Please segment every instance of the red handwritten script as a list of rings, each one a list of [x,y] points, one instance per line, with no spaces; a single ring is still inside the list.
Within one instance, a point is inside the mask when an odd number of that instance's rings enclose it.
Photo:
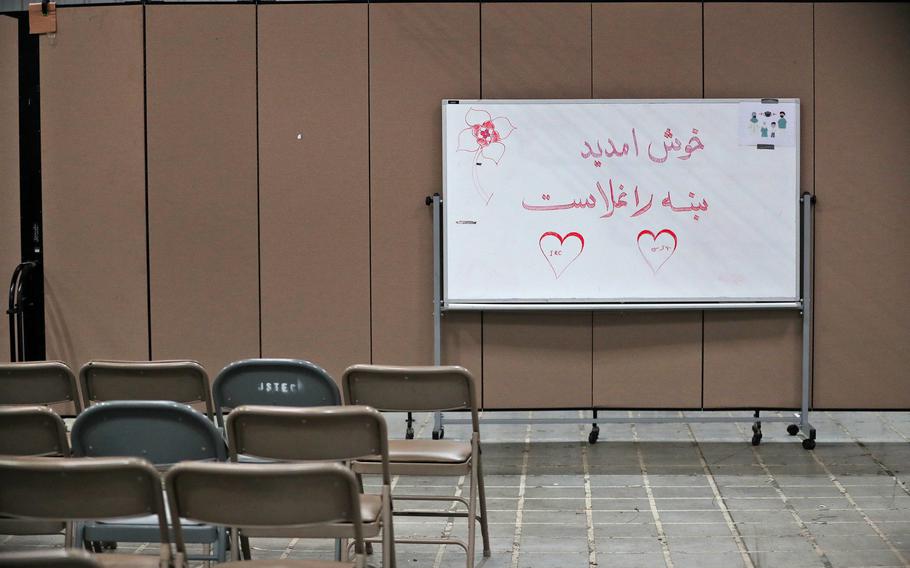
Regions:
[[[507,117],[502,116],[494,118],[489,112],[481,109],[470,108],[465,115],[465,122],[467,127],[459,132],[457,151],[473,152],[472,179],[476,190],[487,205],[494,194],[485,190],[480,182],[478,168],[482,166],[485,160],[491,161],[497,165],[503,157],[506,149],[505,145],[502,141],[509,137],[516,128]]]
[[[663,134],[662,148],[663,156],[660,148],[653,150],[654,142],[648,142],[647,155],[652,162],[659,164],[665,163],[671,156],[681,160],[689,160],[694,153],[705,148],[703,143],[698,135],[698,129],[693,128],[688,142],[684,146],[679,138],[675,137],[671,129],[667,128]],[[599,140],[595,140],[596,150],[592,143],[584,140],[584,146],[588,149],[580,152],[581,158],[586,159],[595,158],[594,167],[601,167],[602,163],[599,158],[609,158],[631,156],[638,157],[640,153],[638,139],[635,128],[631,128],[631,147],[628,142],[622,143],[619,147],[611,138],[607,138],[607,148],[603,146]],[[682,150],[686,153],[683,155],[674,155]]]
[[[615,187],[612,178],[608,181],[608,191],[598,180],[595,184],[600,200],[591,192],[586,199],[576,199],[566,203],[551,203],[551,194],[543,194],[540,199],[545,203],[537,204],[530,204],[522,199],[522,207],[529,211],[553,211],[577,209],[595,209],[600,202],[604,212],[599,218],[611,218],[616,211],[629,206],[629,217],[637,217],[649,211],[654,203],[654,194],[650,193],[645,197],[637,185],[628,192],[622,183]],[[697,200],[693,192],[688,193],[689,205],[674,205],[669,190],[664,198],[660,200],[660,205],[676,213],[682,213],[695,212],[694,220],[699,220],[698,212],[706,212],[708,208],[708,203],[706,199]]]
[[[659,270],[666,263],[676,250],[678,242],[676,234],[671,229],[662,229],[655,234],[648,230],[642,230],[637,237],[637,242],[640,253],[655,275]]]
[[[539,240],[539,247],[544,257],[547,261],[554,275],[558,279],[563,273],[581,254],[584,248],[584,239],[582,235],[576,232],[570,232],[563,236],[555,232],[549,231],[542,234]]]

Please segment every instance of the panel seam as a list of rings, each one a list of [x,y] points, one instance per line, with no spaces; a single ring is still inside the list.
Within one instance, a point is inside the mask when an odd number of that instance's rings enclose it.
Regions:
[[[259,87],[259,3],[254,4],[255,70],[256,124],[256,175],[257,229],[257,279],[258,301],[258,347],[259,357],[263,357],[263,341],[262,282],[261,224],[261,186],[260,143],[260,110]]]
[[[149,178],[148,123],[148,80],[147,57],[147,6],[143,3],[141,7],[142,11],[142,45],[143,97],[144,156],[144,188],[145,210],[145,239],[146,273],[147,341],[148,356],[149,360],[153,360],[152,321],[151,270],[150,243]]]

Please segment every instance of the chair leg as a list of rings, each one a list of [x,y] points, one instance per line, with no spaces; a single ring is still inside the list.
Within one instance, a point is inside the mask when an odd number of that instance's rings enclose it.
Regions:
[[[487,511],[483,473],[481,462],[480,450],[474,455],[474,466],[476,470],[479,498],[481,533],[483,544],[483,553],[484,557],[491,557],[491,551],[487,515]]]
[[[74,522],[66,522],[64,530],[64,548],[72,548],[74,545]]]
[[[340,562],[348,562],[350,557],[349,551],[349,547],[347,539],[339,538],[335,538],[335,550],[336,560]]]
[[[474,564],[475,538],[476,534],[476,520],[475,520],[478,488],[477,479],[476,461],[471,467],[471,482],[468,513],[468,526],[467,559],[466,568],[473,568]]]
[[[384,516],[382,529],[383,533],[383,568],[396,568],[397,564],[395,549],[392,503],[390,495],[383,504],[383,514]]]
[[[249,538],[245,536],[240,536],[239,540],[242,553],[243,560],[252,560]]]
[[[217,562],[222,563],[226,562],[227,540],[227,529],[223,528],[219,528],[215,549],[215,555],[217,559]]]

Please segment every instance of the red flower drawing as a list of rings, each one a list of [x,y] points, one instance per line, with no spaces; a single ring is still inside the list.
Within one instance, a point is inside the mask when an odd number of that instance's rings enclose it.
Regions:
[[[498,164],[504,154],[506,146],[502,143],[516,128],[507,117],[499,117],[493,118],[490,113],[484,110],[470,108],[466,115],[465,120],[467,127],[459,132],[458,145],[458,151],[476,152],[478,156]]]
[[[485,110],[470,108],[465,117],[466,128],[459,132],[457,151],[474,152],[472,171],[472,177],[475,189],[487,205],[494,194],[485,191],[480,182],[478,169],[483,163],[481,159],[489,160],[498,165],[504,154],[506,147],[501,141],[508,138],[516,128],[508,118],[502,116],[493,118],[489,112]]]

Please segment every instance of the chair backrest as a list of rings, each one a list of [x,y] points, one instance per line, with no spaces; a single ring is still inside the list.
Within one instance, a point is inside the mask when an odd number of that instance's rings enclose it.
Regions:
[[[0,455],[21,456],[52,456],[63,457],[71,455],[64,421],[52,410],[43,406],[24,406],[22,407],[0,407]]]
[[[459,366],[408,366],[354,365],[345,370],[342,381],[346,404],[371,406],[381,411],[434,411],[471,410],[473,427],[476,433],[479,427],[474,379],[470,372]]]
[[[49,550],[21,551],[4,553],[0,553],[0,567],[17,568],[101,568],[102,564],[98,563],[89,553],[76,549],[51,549]]]
[[[247,464],[182,463],[175,466],[165,476],[169,504],[174,524],[174,534],[178,553],[185,552],[179,519],[183,518],[206,523],[241,528],[272,528],[333,523],[352,523],[355,537],[355,545],[358,555],[363,555],[362,528],[359,485],[351,470],[337,464],[293,464],[289,463]]]
[[[163,555],[165,546],[169,549],[169,539],[160,478],[153,466],[144,460],[135,458],[60,459],[0,457],[0,503],[0,514],[33,519],[62,521],[95,520],[157,514]]]
[[[218,426],[224,426],[223,413],[243,405],[282,406],[297,407],[330,406],[341,404],[341,395],[337,385],[330,375],[322,368],[308,361],[289,359],[249,359],[231,363],[222,370],[215,379],[212,388]]]
[[[61,361],[41,361],[32,362],[0,363],[0,405],[32,405],[39,404],[46,405],[67,402],[73,403],[77,414],[82,411],[83,405],[77,389],[76,380],[73,371]]]
[[[388,468],[388,438],[386,420],[377,410],[364,406],[299,408],[258,406],[242,406],[233,410],[227,418],[226,430],[228,438],[230,459],[236,461],[239,454],[279,460],[319,461],[348,460],[376,456],[380,456],[383,463],[384,483],[391,483]]]
[[[169,401],[113,401],[96,404],[86,409],[74,422],[71,434],[73,455],[79,457],[136,456],[147,460],[162,469],[181,461],[194,460],[226,461],[227,452],[223,438],[213,423],[200,413],[186,405]]]
[[[90,361],[80,369],[79,377],[85,408],[97,402],[120,400],[167,400],[189,404],[204,404],[206,413],[211,420],[213,416],[213,405],[208,376],[205,370],[198,362],[186,360],[177,361]]]

